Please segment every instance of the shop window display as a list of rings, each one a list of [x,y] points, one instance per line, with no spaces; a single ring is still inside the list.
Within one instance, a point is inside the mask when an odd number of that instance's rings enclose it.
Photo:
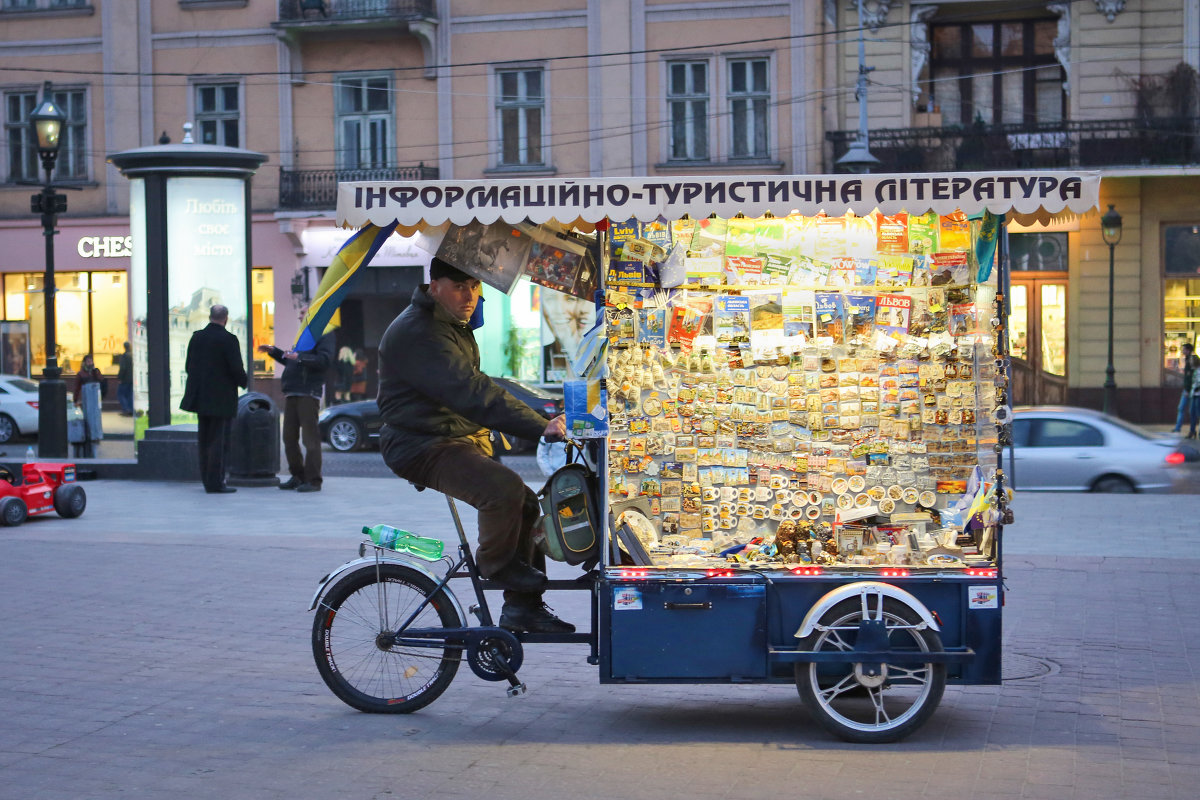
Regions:
[[[634,533],[646,560],[658,567],[934,566],[940,568],[986,563],[991,545],[977,536],[977,515],[988,493],[980,478],[990,473],[996,436],[991,413],[997,397],[995,287],[983,281],[976,248],[979,223],[961,214],[930,214],[711,220],[611,224],[605,316],[608,341],[608,490],[614,510],[638,499],[642,508],[616,520]]]

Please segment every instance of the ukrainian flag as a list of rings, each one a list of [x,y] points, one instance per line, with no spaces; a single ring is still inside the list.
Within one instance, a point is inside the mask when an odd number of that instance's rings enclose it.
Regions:
[[[313,349],[330,324],[342,301],[348,292],[357,271],[368,264],[395,229],[396,222],[381,228],[369,223],[351,236],[339,250],[322,279],[303,321],[294,349],[300,353]]]

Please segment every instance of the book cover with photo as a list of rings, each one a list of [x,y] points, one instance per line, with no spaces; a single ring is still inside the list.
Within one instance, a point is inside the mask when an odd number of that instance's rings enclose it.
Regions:
[[[475,220],[465,226],[451,226],[439,246],[436,256],[504,294],[509,294],[525,269],[534,240],[522,231],[505,223],[485,225]]]
[[[908,295],[893,294],[878,295],[876,306],[875,323],[875,329],[892,334],[908,334],[912,306],[912,297]]]
[[[802,336],[810,340],[814,334],[814,309],[815,301],[814,292],[802,290],[785,290],[782,295],[783,328],[785,337]]]
[[[868,340],[873,332],[877,299],[875,295],[859,294],[847,294],[844,298],[845,329],[846,341],[851,342],[864,342]]]
[[[835,293],[817,292],[815,296],[815,318],[816,336],[832,339],[835,344],[843,343],[845,322],[842,293]]]
[[[724,345],[749,342],[750,326],[750,297],[734,295],[722,295],[716,298],[713,323],[717,344]]]

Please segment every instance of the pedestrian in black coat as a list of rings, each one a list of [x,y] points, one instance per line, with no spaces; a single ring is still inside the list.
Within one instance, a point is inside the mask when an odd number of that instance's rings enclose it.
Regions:
[[[228,309],[222,305],[213,305],[210,310],[209,324],[203,329],[194,332],[188,346],[186,361],[187,380],[180,409],[198,414],[198,440],[200,475],[207,493],[231,493],[237,490],[226,485],[225,471],[229,448],[229,427],[237,409],[238,387],[245,388],[248,384],[238,338],[225,329],[228,319]]]

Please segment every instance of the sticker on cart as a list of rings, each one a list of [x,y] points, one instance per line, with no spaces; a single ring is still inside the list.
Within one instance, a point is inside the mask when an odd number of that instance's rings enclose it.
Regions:
[[[970,609],[995,609],[999,608],[999,594],[998,587],[994,586],[970,586],[968,589],[968,603]]]
[[[623,610],[641,610],[643,607],[642,594],[641,590],[633,588],[624,588],[617,590],[614,594],[614,610],[618,611]]]

